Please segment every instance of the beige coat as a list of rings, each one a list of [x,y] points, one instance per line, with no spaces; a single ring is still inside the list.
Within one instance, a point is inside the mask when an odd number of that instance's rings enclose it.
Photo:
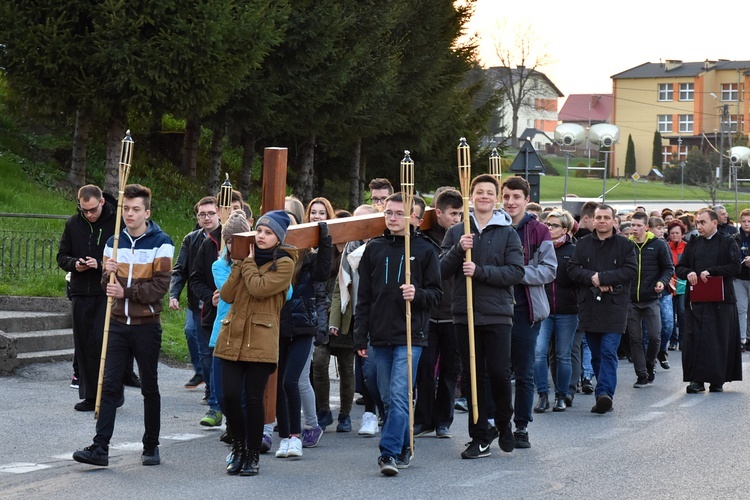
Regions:
[[[223,321],[213,354],[219,358],[234,361],[277,363],[279,352],[279,316],[289,288],[298,256],[297,250],[290,247],[283,248],[290,256],[283,256],[276,261],[276,270],[271,270],[273,263],[269,262],[258,268],[254,260],[249,258],[234,264],[227,280],[220,291],[220,297],[226,302],[231,304],[231,309]]]

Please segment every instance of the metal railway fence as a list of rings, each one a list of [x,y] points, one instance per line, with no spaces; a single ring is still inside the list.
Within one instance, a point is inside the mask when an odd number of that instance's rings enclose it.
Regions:
[[[44,275],[49,276],[59,275],[64,276],[64,271],[58,267],[56,257],[59,247],[60,238],[64,228],[64,223],[68,216],[37,214],[22,214],[0,213],[0,279],[9,279]],[[41,229],[35,229],[37,219],[47,219],[46,223],[39,225]]]

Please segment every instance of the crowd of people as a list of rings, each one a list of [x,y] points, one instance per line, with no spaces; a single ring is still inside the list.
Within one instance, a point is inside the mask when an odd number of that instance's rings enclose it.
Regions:
[[[689,212],[666,209],[649,213],[642,207],[622,215],[609,205],[588,201],[575,216],[565,209],[530,203],[528,182],[513,176],[501,183],[484,173],[471,181],[468,212],[461,192],[441,186],[433,196],[434,223],[423,228],[426,203],[417,195],[411,208],[386,178],[370,182],[370,202],[350,214],[318,196],[305,205],[287,196],[284,210],[265,212],[257,221],[238,191],[233,192],[230,214],[223,222],[217,197],[204,197],[195,204],[196,228],[183,239],[176,262],[172,242],[150,218],[150,190],[133,184],[124,189],[122,232],[114,235],[114,207],[96,186],[80,188],[78,213],[68,221],[57,261],[71,273],[76,363],[81,372],[78,411],[93,411],[106,300],[113,302],[99,419],[93,444],[73,454],[75,461],[108,466],[108,449],[131,355],[138,364],[144,407],[143,465],[159,464],[160,399],[156,371],[161,339],[160,312],[166,293],[170,309],[179,310],[182,289],[187,289],[185,332],[193,373],[185,389],[204,388],[202,403],[209,407],[199,424],[214,427],[227,423],[221,440],[232,446],[225,465],[228,475],[258,475],[261,455],[274,449],[274,432],[280,438],[273,455],[278,458],[300,458],[305,448],[314,448],[334,421],[330,393],[330,360],[336,359],[340,396],[335,432],[353,432],[351,412],[356,393],[365,408],[358,434],[379,437],[378,468],[389,477],[411,465],[411,435],[450,438],[456,409],[468,411],[468,441],[462,459],[489,457],[495,439],[503,452],[532,447],[529,430],[534,414],[566,411],[580,392],[596,396],[591,412],[603,415],[613,410],[619,361],[632,361],[636,389],[656,383],[656,366],[670,370],[669,351],[681,350],[687,393],[722,392],[726,382],[742,379],[741,352],[746,350],[750,275],[750,210],[742,211],[739,229],[729,220],[724,206]],[[383,212],[386,231],[374,239],[331,243],[327,220]],[[297,249],[284,243],[290,225],[317,222],[318,246]],[[232,258],[233,238],[254,228],[256,232],[247,257]],[[405,277],[405,239],[410,238],[410,280]],[[118,241],[131,251],[113,253]],[[413,404],[414,427],[408,418]]]

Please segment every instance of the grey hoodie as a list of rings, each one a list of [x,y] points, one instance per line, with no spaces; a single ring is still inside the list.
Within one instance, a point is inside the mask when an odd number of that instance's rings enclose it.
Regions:
[[[476,268],[472,280],[474,324],[479,325],[504,324],[512,324],[514,309],[513,286],[521,282],[525,275],[523,254],[520,239],[511,225],[512,220],[504,210],[495,210],[491,219],[480,232],[472,211],[470,221],[471,231],[475,236],[474,247],[471,252]],[[455,323],[464,324],[468,323],[467,308],[466,280],[462,270],[465,254],[459,244],[460,237],[464,234],[464,224],[457,224],[448,230],[442,245],[443,252],[440,259],[440,267],[443,278],[454,277],[452,311]]]

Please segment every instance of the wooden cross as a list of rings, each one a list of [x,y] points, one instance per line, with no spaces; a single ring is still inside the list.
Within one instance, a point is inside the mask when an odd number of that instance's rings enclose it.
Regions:
[[[273,210],[283,210],[286,190],[287,152],[286,148],[266,148],[264,152],[262,207],[264,213]],[[382,235],[386,227],[383,213],[377,213],[360,216],[328,220],[327,225],[333,244],[372,238]],[[319,232],[318,223],[305,223],[289,226],[285,242],[298,248],[314,248],[319,246],[318,240]],[[233,258],[243,259],[248,256],[250,247],[254,242],[254,232],[238,233],[233,236]],[[427,208],[420,226],[421,230],[427,230],[435,224],[435,211],[431,208]]]

